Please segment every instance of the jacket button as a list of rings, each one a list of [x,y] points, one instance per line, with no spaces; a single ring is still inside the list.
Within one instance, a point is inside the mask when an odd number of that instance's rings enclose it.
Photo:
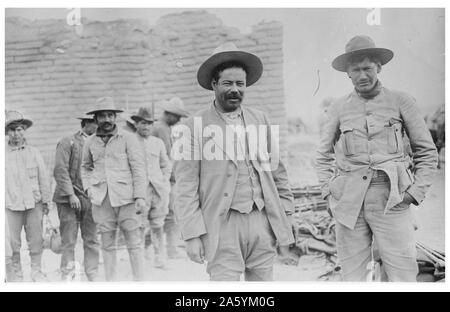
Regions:
[[[228,197],[228,193],[224,193],[224,197]]]
[[[367,180],[367,176],[363,176],[363,178],[362,176],[363,180]]]

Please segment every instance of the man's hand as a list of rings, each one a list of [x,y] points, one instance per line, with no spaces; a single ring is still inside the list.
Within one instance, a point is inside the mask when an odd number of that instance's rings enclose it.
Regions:
[[[69,196],[69,203],[72,209],[80,210],[81,208],[81,204],[79,198],[75,195],[74,194]]]
[[[137,198],[135,202],[136,214],[141,214],[145,209],[145,200],[141,198]]]
[[[49,213],[48,203],[42,203],[42,210],[43,214],[47,216]]]
[[[193,238],[186,241],[186,250],[189,257],[191,261],[201,264],[205,263],[204,262],[205,253],[203,243],[199,237],[195,237],[197,238]]]
[[[286,265],[297,265],[298,263],[298,256],[290,252],[288,244],[284,246],[279,246],[279,253],[278,260],[282,263]]]

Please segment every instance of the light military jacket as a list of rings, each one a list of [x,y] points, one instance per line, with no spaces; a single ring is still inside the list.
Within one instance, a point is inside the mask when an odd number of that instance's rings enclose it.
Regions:
[[[6,202],[4,206],[8,209],[16,211],[22,211],[34,208],[36,203],[41,202],[49,204],[51,200],[50,195],[50,178],[43,159],[38,149],[25,144],[19,147],[14,147],[6,144],[5,159],[5,187],[6,191],[5,198]]]
[[[81,169],[81,174],[83,186],[85,190],[89,190],[91,200],[94,205],[101,205],[107,193],[108,193],[112,207],[117,207],[132,203],[138,198],[146,199],[147,180],[144,155],[141,147],[134,134],[123,131],[119,129],[117,133],[111,137],[106,144],[95,134],[89,137],[84,144]]]
[[[151,135],[147,138],[144,138],[136,133],[137,138],[143,149],[146,163],[147,177],[150,186],[154,188],[155,192],[161,197],[165,197],[169,196],[170,190],[170,177],[172,170],[172,165],[167,154],[164,142],[160,139]]]
[[[354,228],[358,216],[373,174],[374,170],[382,170],[388,175],[390,182],[390,192],[385,209],[386,211],[402,202],[405,192],[410,194],[418,204],[423,200],[427,191],[430,186],[437,167],[437,152],[427,127],[413,98],[405,93],[381,87],[380,93],[372,99],[364,99],[355,91],[339,99],[333,103],[328,112],[328,118],[317,154],[316,164],[319,180],[323,186],[322,191],[324,199],[331,194],[332,198],[336,203],[331,209],[336,220],[350,228]],[[414,165],[412,170],[409,157],[405,151],[404,136],[408,136],[413,154],[412,159]]]

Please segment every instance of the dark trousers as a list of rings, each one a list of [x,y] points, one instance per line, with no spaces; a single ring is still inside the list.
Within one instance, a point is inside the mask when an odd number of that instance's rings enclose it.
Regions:
[[[61,271],[63,275],[68,274],[70,270],[70,263],[75,260],[75,247],[77,240],[78,232],[78,228],[80,228],[83,241],[84,257],[84,268],[86,275],[89,280],[93,280],[98,275],[99,253],[99,242],[97,236],[97,228],[92,216],[92,207],[90,201],[83,197],[79,197],[81,204],[81,211],[76,211],[75,209],[71,208],[69,203],[57,203],[58,213],[60,221],[60,228],[63,252],[61,260]]]

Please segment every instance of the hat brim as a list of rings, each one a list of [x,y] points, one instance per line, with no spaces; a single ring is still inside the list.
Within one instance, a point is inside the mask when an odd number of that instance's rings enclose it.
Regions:
[[[144,120],[148,122],[152,122],[153,124],[154,120],[155,119],[150,119],[135,115],[133,115],[130,117],[133,121],[138,122],[141,120]]]
[[[170,109],[164,109],[164,111],[181,117],[189,117],[190,115],[187,111],[175,110],[173,110],[169,108]]]
[[[136,127],[131,121],[127,120],[126,119],[126,124],[128,127],[134,131],[136,131]]]
[[[332,63],[332,67],[337,70],[342,72],[346,72],[349,59],[357,55],[372,55],[376,56],[380,59],[381,65],[384,65],[391,61],[394,55],[393,51],[383,48],[367,48],[365,49],[361,49],[346,53],[343,54],[335,58]]]
[[[6,131],[12,124],[18,124],[25,125],[26,129],[30,128],[33,124],[34,123],[30,120],[28,119],[23,119],[19,120],[14,120],[6,123],[5,127]]]
[[[91,115],[93,115],[97,113],[97,112],[108,111],[114,112],[117,113],[122,113],[123,111],[124,110],[114,109],[110,108],[112,109],[103,109],[93,110],[86,113],[86,114]]]
[[[263,71],[263,65],[260,59],[255,55],[247,52],[241,51],[225,51],[213,55],[206,60],[199,68],[197,74],[197,78],[199,85],[208,90],[212,90],[211,82],[213,77],[213,72],[216,67],[226,62],[232,61],[236,61],[242,63],[246,68],[246,85],[250,86],[257,82],[261,76]]]

